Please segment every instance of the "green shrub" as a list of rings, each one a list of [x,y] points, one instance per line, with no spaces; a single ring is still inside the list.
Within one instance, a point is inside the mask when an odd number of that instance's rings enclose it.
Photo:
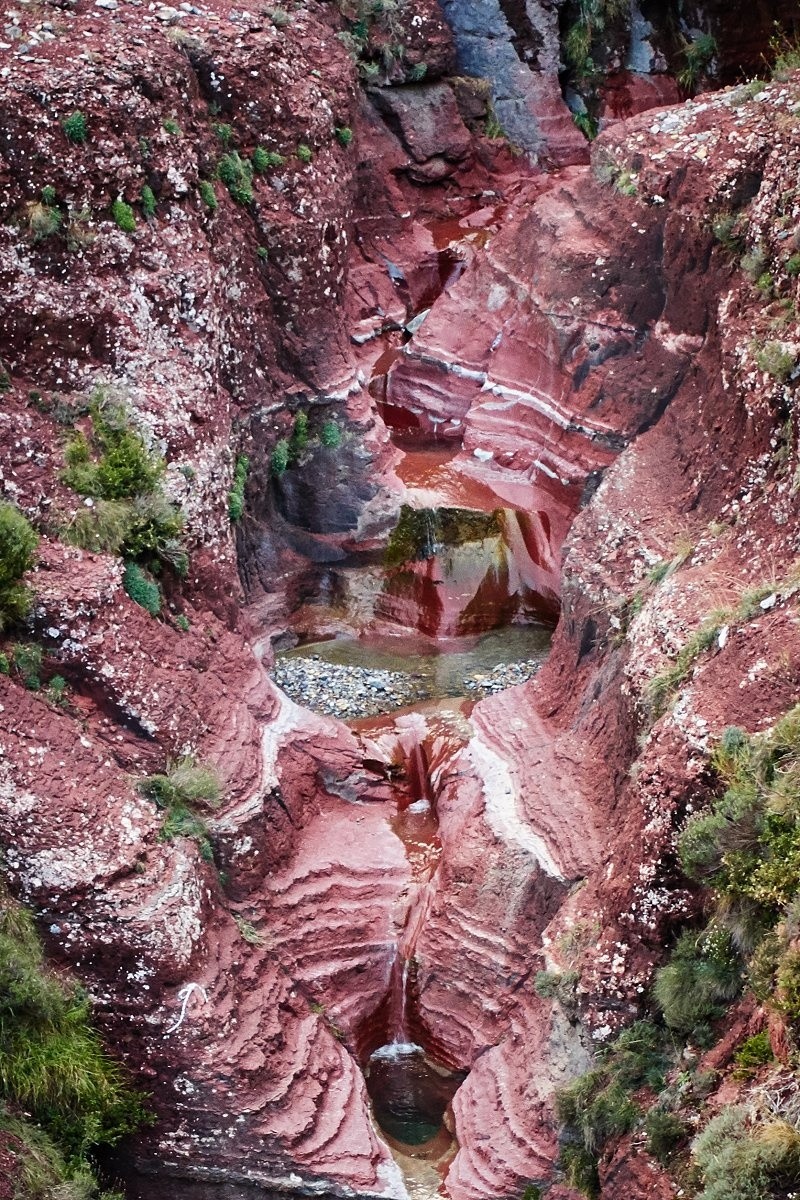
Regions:
[[[268,151],[259,145],[254,151],[251,159],[254,170],[259,173],[263,173],[269,169],[276,168],[283,166],[285,162],[285,158],[279,153],[272,151]]]
[[[570,1186],[581,1192],[591,1199],[600,1195],[600,1186],[596,1155],[590,1153],[582,1146],[569,1143],[562,1146],[560,1158],[560,1164],[564,1172],[566,1180]]]
[[[113,219],[117,225],[123,232],[130,233],[134,232],[136,228],[136,220],[134,212],[131,206],[121,199],[118,199],[113,202],[111,211]]]
[[[323,422],[320,434],[320,440],[323,446],[330,448],[338,448],[341,443],[341,430],[337,422],[331,418]]]
[[[68,686],[66,681],[63,676],[57,674],[52,677],[47,686],[46,693],[47,697],[50,701],[58,706],[62,707],[66,706]]]
[[[12,505],[0,502],[0,630],[24,619],[28,614],[32,600],[32,592],[20,582],[23,576],[34,565],[39,538],[29,521]]]
[[[740,261],[741,268],[754,284],[764,273],[769,261],[769,255],[767,250],[762,244],[758,244],[749,252],[743,255]]]
[[[233,141],[233,129],[229,124],[221,123],[212,123],[212,128],[222,146],[227,150]]]
[[[349,126],[335,127],[335,135],[340,144],[344,147],[349,146],[353,139],[353,131]]]
[[[797,1184],[800,1167],[800,1133],[789,1123],[780,1119],[751,1123],[746,1109],[742,1107],[727,1107],[714,1117],[692,1143],[693,1159],[705,1185],[696,1200],[764,1200],[768,1197],[783,1196]]]
[[[28,230],[35,244],[59,232],[62,225],[62,218],[60,213],[57,209],[42,202],[33,202],[28,204],[26,209]]]
[[[647,1113],[645,1120],[648,1152],[665,1166],[672,1157],[677,1146],[688,1136],[689,1126],[680,1116],[663,1108],[656,1106]]]
[[[213,862],[214,856],[208,828],[204,821],[188,807],[179,800],[166,806],[166,811],[159,837],[160,841],[170,841],[182,836],[194,840],[204,861]]]
[[[0,674],[7,676],[10,674],[11,668],[11,664],[8,656],[5,652],[0,652]]]
[[[219,178],[227,188],[232,199],[237,203],[245,206],[251,203],[253,199],[252,181],[253,169],[251,163],[241,158],[238,152],[231,152],[223,155],[218,164],[217,170]]]
[[[249,470],[249,458],[243,454],[237,457],[232,486],[228,500],[228,511],[231,522],[238,522],[242,517],[244,510],[244,493]]]
[[[218,200],[212,183],[206,180],[201,180],[198,186],[198,191],[203,202],[209,210],[214,211],[218,208]]]
[[[758,945],[764,953],[763,938],[800,892],[800,707],[787,713],[769,733],[749,738],[740,729],[727,729],[711,760],[726,789],[721,797],[713,801],[710,810],[692,816],[679,840],[679,856],[688,875],[712,881],[716,897],[716,924],[728,928],[739,950],[750,955]]]
[[[39,691],[41,687],[40,675],[43,658],[43,648],[36,643],[17,643],[12,646],[12,654],[14,669],[27,689],[33,691]]]
[[[259,946],[264,944],[264,937],[251,922],[237,914],[234,914],[234,920],[241,936],[245,942],[252,945]]]
[[[95,553],[120,554],[125,541],[132,533],[135,521],[132,505],[126,500],[105,500],[99,499],[89,508],[83,506],[60,532],[61,541]]]
[[[537,971],[534,980],[534,989],[539,997],[545,999],[554,999],[567,1009],[574,1007],[576,1002],[576,990],[580,977],[577,971],[569,971],[562,973],[543,971]]]
[[[704,70],[717,52],[717,44],[713,36],[709,34],[702,34],[690,42],[686,42],[681,52],[684,59],[684,66],[678,73],[676,78],[680,86],[686,91],[692,93],[695,89]]]
[[[664,1073],[671,1059],[663,1031],[650,1022],[640,1020],[622,1032],[616,1040],[598,1052],[595,1067],[556,1094],[556,1112],[563,1126],[561,1164],[570,1183],[589,1196],[597,1196],[599,1186],[597,1162],[607,1142],[612,1138],[630,1131],[639,1119],[640,1112],[630,1095],[645,1085],[660,1090],[664,1085]]]
[[[780,382],[784,383],[788,381],[795,367],[795,356],[779,341],[768,341],[756,354],[756,361],[760,370],[768,374]]]
[[[179,540],[183,525],[183,515],[162,493],[161,482],[165,469],[164,460],[148,450],[140,433],[132,427],[127,409],[100,392],[91,400],[91,434],[75,433],[66,447],[63,481],[78,493],[93,498],[94,504],[79,512],[62,532],[65,540],[89,550],[120,553],[129,560],[140,560],[154,569],[164,562],[183,577],[188,569],[188,557]]]
[[[592,27],[590,23],[583,20],[579,20],[569,27],[563,42],[563,51],[566,62],[579,78],[584,78],[591,74],[594,68],[590,55],[592,39]]]
[[[588,141],[592,141],[597,137],[598,131],[598,122],[586,111],[572,112],[572,118],[575,125]]]
[[[183,614],[179,614],[174,617],[174,622],[177,628],[182,632],[188,632],[190,628],[190,623],[188,618]]]
[[[179,124],[174,118],[167,118],[162,123],[162,127],[164,131],[171,135],[179,135],[181,131]]]
[[[295,419],[289,444],[289,460],[292,464],[296,463],[308,447],[309,440],[308,425],[308,414],[304,411],[299,411]]]
[[[305,164],[309,164],[312,160],[313,156],[313,150],[306,144],[302,143],[297,146],[297,156],[300,161]]]
[[[421,82],[428,75],[428,65],[424,62],[418,62],[411,67],[406,76],[407,80],[411,82]]]
[[[133,498],[131,506],[134,518],[134,524],[123,545],[123,554],[150,565],[152,570],[157,571],[161,564],[167,564],[181,579],[187,575],[189,562],[187,554],[180,540],[183,524],[183,514],[164,495],[159,489]]]
[[[86,142],[88,137],[88,125],[86,117],[80,110],[75,110],[72,114],[62,119],[61,124],[63,130],[68,140],[74,144],[81,144]]]
[[[57,197],[56,189],[51,185],[47,185],[41,189],[40,197],[43,204],[50,206],[55,205]]]
[[[120,1138],[140,1125],[145,1116],[141,1097],[130,1089],[120,1068],[106,1055],[88,1020],[88,1007],[80,992],[46,971],[33,922],[25,910],[5,899],[0,910],[0,1094],[5,1102],[27,1112],[53,1140],[62,1154],[84,1178],[90,1179],[86,1156],[94,1145],[114,1145]],[[17,1132],[6,1114],[0,1118],[0,1129]],[[62,1192],[45,1193],[54,1200]]]
[[[729,212],[721,212],[712,219],[712,231],[717,241],[728,251],[733,254],[741,255],[743,248],[744,231],[742,227],[742,219],[740,214]]]
[[[142,188],[140,197],[142,210],[144,215],[147,219],[151,219],[155,215],[156,209],[156,200],[155,195],[151,187],[145,184]]]
[[[786,270],[789,275],[793,277],[800,275],[800,254],[793,254],[787,261],[786,266]]]
[[[268,158],[268,153],[262,146],[256,146],[251,157],[251,161],[253,168],[256,173],[262,173],[266,171],[269,165]]]
[[[583,1076],[573,1084],[557,1094],[557,1110],[560,1120],[579,1131],[585,1150],[590,1153],[599,1153],[610,1138],[631,1130],[639,1114],[639,1110],[623,1087],[617,1082],[607,1083],[603,1071],[593,1071]]]
[[[288,26],[291,22],[291,15],[284,9],[280,8],[276,8],[270,11],[270,18],[274,26],[279,29]]]
[[[759,1067],[771,1061],[773,1057],[768,1031],[764,1030],[746,1039],[741,1045],[734,1055],[735,1070],[734,1077],[740,1079],[745,1079],[751,1077]]]
[[[161,610],[161,592],[157,583],[145,573],[139,565],[134,562],[128,562],[125,566],[123,577],[123,587],[130,598],[153,616],[157,616]]]
[[[258,245],[256,253],[258,258],[262,261],[267,261],[269,256],[268,248],[262,245]]]
[[[656,1092],[664,1087],[664,1074],[671,1061],[671,1053],[663,1030],[649,1020],[638,1020],[622,1031],[616,1040],[600,1051],[598,1056],[608,1072],[626,1089],[633,1091],[646,1085]]]
[[[208,808],[214,808],[219,804],[221,791],[219,777],[214,768],[197,762],[192,756],[185,756],[175,762],[168,763],[165,773],[148,776],[138,782],[137,786],[142,793],[164,808],[177,804],[188,806],[202,805]]]
[[[280,439],[276,444],[272,452],[270,459],[271,470],[273,475],[280,477],[285,471],[289,465],[290,453],[289,441],[286,439]]]
[[[128,412],[122,405],[106,402],[101,395],[92,402],[90,439],[79,432],[69,441],[65,453],[66,468],[62,476],[63,481],[79,494],[105,500],[124,500],[153,492],[159,484],[164,471],[164,461],[147,450],[140,432],[131,427]]]
[[[207,809],[215,809],[219,801],[219,780],[216,771],[187,756],[174,763],[169,763],[164,775],[149,775],[138,783],[139,790],[166,812],[159,837],[163,841],[171,841],[175,838],[192,838],[199,847],[201,857],[208,863],[214,862],[209,832],[204,821],[194,810],[198,804]]]
[[[768,298],[772,296],[774,281],[772,273],[768,271],[762,273],[755,282],[755,285],[762,294]]]
[[[725,1007],[739,994],[742,984],[742,975],[740,962],[732,947],[729,936],[724,930],[710,929],[699,934],[687,932],[681,936],[667,964],[657,972],[653,990],[654,997],[667,1025],[680,1035],[703,1041],[707,1038],[710,1023],[722,1015]]]

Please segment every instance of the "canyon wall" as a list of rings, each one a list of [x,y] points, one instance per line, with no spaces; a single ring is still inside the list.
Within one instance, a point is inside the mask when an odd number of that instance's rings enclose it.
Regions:
[[[504,506],[535,515],[551,592],[563,609],[549,662],[534,682],[481,702],[459,730],[418,729],[435,797],[443,855],[414,928],[416,1034],[444,1063],[471,1070],[452,1107],[458,1150],[445,1182],[451,1200],[521,1195],[531,1183],[556,1200],[573,1195],[560,1178],[552,1091],[587,1066],[591,1049],[636,1015],[673,926],[699,905],[675,867],[674,832],[703,787],[706,750],[726,725],[763,729],[797,697],[795,371],[770,373],[771,344],[796,362],[796,143],[797,82],[731,90],[613,124],[586,153],[556,92],[552,12],[546,93],[534,134],[564,171],[545,177],[485,133],[486,106],[468,130],[458,84],[445,84],[458,50],[433,4],[410,16],[380,96],[359,96],[336,16],[320,4],[291,10],[289,23],[253,9],[79,5],[24,12],[14,26],[2,105],[2,490],[42,531],[28,639],[45,649],[41,692],[2,674],[0,832],[10,886],[36,912],[51,957],[87,984],[101,1031],[152,1096],[157,1122],[126,1150],[131,1196],[406,1196],[405,1183],[371,1119],[358,1057],[373,1040],[416,898],[409,862],[390,824],[393,733],[384,744],[294,706],[268,680],[268,634],[301,594],[307,566],[379,547],[403,498],[383,417],[368,386],[371,350],[385,334],[396,355],[383,373],[382,412],[419,436],[446,426],[461,449],[453,469]],[[124,398],[135,427],[166,460],[166,495],[184,511],[188,574],[164,579],[165,609],[156,620],[126,594],[119,558],[67,545],[65,531],[84,502],[62,480],[65,445],[97,386]],[[136,784],[186,755],[217,767],[224,803],[206,815],[214,861],[190,838],[162,839],[162,815]],[[655,718],[649,689],[712,609],[735,609],[752,583],[769,584],[770,604],[734,621],[681,679],[671,708]],[[307,462],[276,479],[269,457],[300,411],[339,424],[340,446],[312,445]],[[247,156],[261,144],[285,161],[251,177],[253,200],[237,201],[213,174],[222,152]],[[741,250],[759,251],[764,270],[752,281],[713,230],[721,217],[744,213]],[[535,992],[538,969],[580,971],[576,1014]],[[658,1168],[621,1150],[607,1188],[658,1186]],[[251,457],[246,519],[236,528],[227,509],[236,457]],[[60,121],[78,109],[87,116],[87,141],[69,142]],[[110,208],[120,196],[135,208],[135,230],[121,229]],[[68,703],[56,704],[45,687],[55,673],[67,680]],[[38,205],[58,211],[58,227],[42,237]],[[153,190],[155,214],[141,212],[142,186]]]

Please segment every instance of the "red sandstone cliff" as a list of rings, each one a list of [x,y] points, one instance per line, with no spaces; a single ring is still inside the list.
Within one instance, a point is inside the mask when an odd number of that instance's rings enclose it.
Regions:
[[[240,557],[250,599],[302,574],[304,559],[375,543],[397,508],[394,456],[348,340],[401,324],[433,302],[430,315],[387,372],[386,406],[465,430],[461,470],[509,506],[546,515],[550,573],[564,608],[551,659],[535,683],[481,703],[457,737],[425,733],[443,850],[415,936],[417,1029],[443,1060],[472,1069],[453,1106],[458,1152],[445,1183],[452,1200],[486,1200],[552,1180],[558,1153],[551,1092],[588,1062],[586,1048],[635,1015],[670,925],[695,903],[674,873],[673,834],[700,782],[704,749],[726,724],[764,728],[797,697],[798,635],[795,597],[797,428],[791,381],[778,382],[759,368],[758,348],[773,340],[798,353],[795,320],[747,279],[711,232],[715,214],[748,207],[748,246],[764,245],[777,294],[794,299],[797,283],[785,268],[793,247],[797,85],[773,85],[757,99],[730,93],[634,118],[603,135],[588,166],[545,180],[466,131],[443,84],[426,96],[446,114],[424,140],[426,114],[391,97],[387,123],[356,99],[351,68],[326,9],[309,5],[282,27],[259,12],[210,6],[184,17],[125,6],[114,9],[53,10],[53,39],[24,13],[25,55],[15,50],[3,97],[2,358],[12,386],[2,397],[0,463],[4,492],[47,533],[31,583],[37,593],[32,629],[73,691],[66,711],[2,677],[0,829],[11,885],[39,914],[50,952],[88,983],[104,1033],[152,1089],[159,1122],[133,1149],[140,1196],[161,1186],[195,1195],[404,1195],[403,1181],[371,1121],[355,1054],[385,996],[415,890],[375,761],[392,755],[277,695],[257,657],[260,635],[245,620],[226,503],[235,455],[245,448],[256,463]],[[57,529],[79,501],[61,484],[65,412],[99,380],[117,385],[168,462],[168,494],[186,510],[190,573],[169,599],[191,629],[151,618],[123,593],[119,562],[62,545]],[[189,840],[159,841],[160,816],[133,780],[186,753],[218,765],[225,803],[210,823],[222,880]],[[708,613],[760,581],[774,581],[776,600],[696,663],[671,710],[649,725],[646,686]],[[323,466],[313,487],[271,484],[267,456],[300,405],[338,415],[348,433],[341,463]],[[435,221],[458,186],[474,200],[500,177],[509,206],[493,239],[469,243],[467,270],[445,283]],[[288,159],[280,174],[256,182],[253,206],[237,206],[217,182],[218,211],[205,209],[196,187],[220,152],[212,122],[230,122],[243,153],[262,141]],[[570,933],[579,946],[581,1028],[533,991],[535,969],[563,965]],[[90,239],[32,238],[25,207],[52,185],[65,225],[87,205]],[[156,216],[126,234],[107,215],[115,197],[136,201],[146,181],[157,197]],[[449,40],[434,9],[426,10],[431,76],[450,70]],[[88,114],[89,142],[70,146],[57,121],[78,107]],[[688,541],[693,549],[659,587],[646,574]],[[620,1159],[608,1165],[606,1195],[633,1186]],[[314,151],[307,166],[294,156],[301,142]],[[351,149],[334,132],[355,128]]]

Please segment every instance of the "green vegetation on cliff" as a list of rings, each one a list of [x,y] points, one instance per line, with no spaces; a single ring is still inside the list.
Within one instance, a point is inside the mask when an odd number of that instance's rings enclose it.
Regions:
[[[183,514],[165,495],[161,484],[167,466],[162,458],[147,447],[140,432],[133,426],[127,407],[101,389],[93,395],[89,410],[90,424],[88,433],[76,432],[67,443],[62,481],[88,500],[60,533],[63,540],[91,551],[119,554],[126,560],[125,587],[131,597],[154,615],[161,607],[151,592],[161,592],[154,577],[167,567],[183,578],[188,570],[188,558],[180,540],[183,527]]]
[[[795,1074],[776,1066],[775,1088],[763,1087],[748,1108],[726,1107],[688,1144],[690,1126],[703,1122],[703,1098],[715,1084],[715,1074],[698,1074],[695,1047],[710,1047],[723,1032],[718,1023],[743,990],[782,1019],[794,1055],[800,1028],[800,814],[800,704],[764,733],[752,735],[729,727],[712,754],[710,766],[719,786],[711,804],[691,813],[678,840],[679,859],[686,876],[710,889],[709,920],[704,928],[683,931],[667,963],[656,973],[652,996],[653,1021],[639,1021],[598,1052],[594,1068],[558,1094],[558,1112],[564,1126],[562,1165],[568,1180],[590,1197],[599,1194],[598,1160],[611,1139],[640,1127],[646,1132],[649,1152],[666,1164],[679,1154],[695,1185],[698,1200],[776,1200],[800,1184],[800,1111]],[[734,1078],[745,1081],[774,1061],[768,1033],[764,1029],[742,1041],[730,1064]]]
[[[141,1096],[128,1085],[122,1068],[108,1056],[90,1023],[88,1001],[80,989],[56,976],[45,965],[39,940],[30,913],[0,894],[0,1151],[7,1150],[17,1161],[16,1195],[28,1200],[87,1200],[99,1192],[92,1165],[93,1150],[99,1146],[112,1146],[147,1119]]]
[[[31,592],[20,582],[22,577],[33,565],[39,536],[25,517],[10,504],[0,504],[0,630],[24,618],[30,608]]]

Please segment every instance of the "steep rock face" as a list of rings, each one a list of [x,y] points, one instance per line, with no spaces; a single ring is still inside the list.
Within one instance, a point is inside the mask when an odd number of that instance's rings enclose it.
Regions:
[[[580,969],[580,1006],[593,1040],[600,1042],[637,1014],[671,927],[692,914],[697,902],[675,870],[674,835],[689,808],[703,799],[708,749],[731,722],[749,730],[767,727],[796,700],[798,623],[795,602],[798,542],[792,483],[797,457],[796,422],[778,432],[791,406],[792,385],[764,374],[755,357],[778,328],[780,308],[762,295],[712,239],[709,214],[750,202],[750,239],[763,245],[778,287],[784,294],[797,286],[785,267],[791,248],[782,234],[782,206],[796,151],[784,113],[795,101],[795,89],[773,84],[758,109],[728,95],[627,124],[624,142],[615,135],[601,150],[637,168],[639,196],[663,216],[663,310],[655,336],[692,360],[675,363],[674,391],[661,418],[621,454],[569,535],[565,557],[564,612],[550,659],[521,703],[513,692],[479,705],[472,719],[503,762],[512,801],[526,812],[526,833],[536,833],[565,808],[553,781],[576,807],[567,822],[584,852],[585,886],[561,898],[559,910],[539,940],[548,970]],[[678,682],[673,705],[662,715],[654,707],[652,683],[715,607],[723,633]],[[447,1181],[451,1195],[483,1195],[510,1189],[506,1165],[479,1155],[466,1135]],[[650,1194],[670,1187],[646,1162],[612,1158],[600,1167],[605,1193]],[[519,1110],[511,1082],[497,1096],[492,1144],[513,1143]],[[504,926],[495,914],[484,930],[484,947],[499,954],[508,933],[526,928],[526,917],[507,903]],[[445,861],[468,900],[476,862],[463,836]],[[640,226],[641,200],[618,200],[617,235]],[[536,735],[537,721],[547,717],[547,750],[573,745],[566,761],[548,764]],[[465,1129],[470,1127],[468,1103],[480,1106],[471,1074],[455,1107]],[[766,607],[741,605],[753,579],[768,581]],[[660,586],[647,582],[649,567],[678,553],[673,570]],[[480,1006],[493,1018],[505,984],[496,981]],[[540,1069],[539,1056],[509,1075],[520,1086]],[[515,992],[514,1017],[541,1002]],[[541,1177],[533,1151],[517,1179]],[[472,928],[484,897],[459,918]],[[781,341],[796,354],[796,330],[788,326]],[[488,1063],[507,1053],[506,1039],[484,1056]],[[645,394],[651,377],[644,360],[638,385]],[[705,288],[691,287],[692,275],[702,269]],[[682,537],[691,543],[684,566],[679,549]],[[594,822],[603,834],[593,842],[588,832]],[[513,734],[520,714],[520,740]]]
[[[457,465],[461,473],[489,487],[501,503],[525,512],[538,526],[545,549],[544,584],[558,594],[558,561],[563,540],[584,494],[629,438],[657,418],[677,387],[692,350],[660,322],[666,300],[660,267],[663,218],[657,207],[636,206],[621,254],[617,251],[614,212],[619,202],[612,192],[584,172],[567,173],[527,208],[521,198],[505,228],[491,240],[477,263],[444,296],[388,371],[386,403],[413,414],[417,423],[463,435],[465,451]],[[645,390],[640,381],[644,373],[650,382]]]
[[[383,428],[358,400],[360,386],[344,320],[355,158],[334,133],[354,123],[355,95],[350,62],[323,10],[303,11],[287,31],[259,14],[222,5],[164,20],[123,7],[113,12],[82,7],[60,14],[56,36],[25,16],[9,58],[13,66],[4,95],[2,177],[4,181],[1,235],[3,361],[14,385],[3,419],[16,435],[4,438],[3,475],[7,493],[33,512],[46,477],[51,530],[69,516],[75,499],[53,484],[62,438],[98,384],[124,395],[135,423],[168,457],[168,493],[186,513],[190,542],[213,546],[217,564],[235,580],[233,550],[224,503],[237,451],[248,450],[254,472],[253,501],[264,512],[271,508],[268,453],[299,407],[320,406],[313,433],[325,418],[338,417],[356,503],[342,501],[332,523],[340,542],[389,524],[396,504]],[[75,111],[85,118],[86,141],[70,142],[60,124]],[[120,229],[111,211],[119,199],[132,206],[133,232]],[[143,187],[151,189],[156,211],[147,219],[140,206]],[[259,145],[271,165],[259,173],[248,160]],[[244,179],[229,191],[215,176],[217,168]],[[324,45],[326,74],[308,70]],[[377,460],[386,474],[388,492],[371,467]],[[52,204],[40,204],[42,188],[55,190]],[[296,155],[302,145],[313,155],[308,164]]]
[[[138,1147],[145,1183],[131,1167],[132,1194],[152,1195],[151,1172],[182,1178],[228,1180],[233,1187],[286,1188],[290,1176],[328,1179],[331,1190],[402,1194],[387,1152],[373,1132],[359,1069],[329,1027],[292,956],[283,959],[258,931],[283,878],[269,869],[290,860],[306,825],[306,849],[312,845],[317,811],[326,799],[329,828],[351,810],[347,787],[360,796],[367,792],[354,743],[343,732],[279,699],[243,639],[209,622],[203,635],[181,635],[149,617],[122,593],[117,571],[71,550],[48,548],[39,575],[38,614],[47,625],[53,657],[75,686],[65,710],[3,678],[2,795],[0,827],[11,883],[43,918],[49,948],[88,984],[108,1039],[144,1080],[157,1082],[154,1104],[162,1122]],[[162,813],[135,789],[131,776],[161,765],[165,751],[221,764],[225,806],[208,821],[217,859],[230,875],[229,892],[189,839],[161,840]],[[385,857],[361,875],[358,909],[365,926],[393,945],[392,904],[405,879],[388,829]],[[340,869],[346,874],[352,863],[352,828]],[[336,848],[329,841],[329,866],[335,878]],[[376,947],[367,957],[371,966],[382,961]]]
[[[337,413],[349,388],[354,441],[340,463],[318,452],[323,488],[348,463],[367,493],[390,460],[337,312],[351,170],[330,124],[351,118],[337,42],[324,97],[310,55],[330,32],[308,31],[317,10],[298,14],[296,42],[252,13],[206,13],[172,45],[141,46],[144,78],[126,123],[120,95],[136,75],[121,28],[150,16],[79,11],[64,17],[67,34],[21,60],[3,153],[7,179],[21,164],[9,210],[21,215],[52,177],[63,217],[85,197],[106,207],[120,178],[131,201],[146,177],[163,206],[154,225],[129,236],[104,219],[83,250],[4,225],[4,325],[12,387],[3,404],[4,491],[54,533],[77,501],[59,482],[61,428],[79,418],[72,406],[101,375],[124,384],[137,419],[168,452],[170,493],[186,507],[193,552],[188,582],[167,597],[191,628],[154,621],[122,593],[120,563],[45,540],[33,582],[38,595],[32,627],[73,689],[66,709],[4,677],[0,828],[14,888],[41,914],[51,950],[89,983],[108,1037],[154,1084],[160,1123],[138,1143],[135,1170],[162,1172],[175,1194],[404,1194],[385,1147],[376,1137],[352,1054],[388,984],[396,951],[415,945],[417,1026],[443,1059],[473,1068],[453,1107],[459,1150],[446,1184],[452,1197],[479,1199],[550,1181],[557,1152],[551,1089],[588,1061],[575,1027],[531,986],[536,965],[565,966],[576,945],[584,1023],[598,1041],[635,1013],[671,922],[696,902],[674,878],[673,829],[700,789],[708,744],[731,719],[751,728],[768,722],[796,696],[797,620],[789,568],[798,548],[791,481],[796,462],[796,422],[787,426],[793,387],[761,369],[758,345],[777,340],[796,354],[795,333],[712,240],[709,216],[750,201],[750,244],[763,244],[779,287],[797,288],[786,266],[797,162],[791,136],[796,87],[772,86],[762,99],[723,97],[635,120],[604,135],[595,167],[621,191],[573,169],[550,188],[519,173],[512,189],[539,199],[490,245],[470,244],[476,270],[463,276],[468,338],[458,345],[455,279],[391,374],[420,409],[449,413],[425,371],[449,375],[472,459],[495,494],[546,517],[555,590],[558,552],[575,509],[605,469],[605,480],[571,530],[565,570],[565,613],[550,663],[535,685],[477,706],[472,729],[429,748],[444,856],[432,886],[412,892],[409,867],[387,819],[387,787],[350,733],[293,707],[269,685],[240,622],[226,509],[232,424],[254,411],[260,513],[292,525],[309,494],[293,477],[273,486],[263,461],[275,435],[290,426],[282,391]],[[479,142],[472,158],[447,98],[447,136],[421,141],[424,114],[396,98],[397,135],[366,115],[372,145],[392,146],[390,229],[360,217],[362,274],[348,296],[368,335],[405,320],[443,280],[432,210],[403,217],[414,170],[440,160],[479,193],[496,158]],[[264,128],[241,113],[268,100],[249,79],[254,50],[271,66],[268,94],[292,89],[284,152],[306,136],[332,181],[331,221],[315,188],[319,175],[293,164],[244,216],[217,184],[217,217],[187,197],[218,151],[206,117],[231,113],[243,151]],[[208,819],[224,887],[191,841],[160,842],[161,815],[130,781],[184,753],[220,764],[225,805]],[[652,727],[629,782],[649,686],[722,591],[733,607],[752,572],[774,579],[775,601],[751,620],[729,621],[727,638],[697,664],[675,706]],[[115,51],[117,77],[90,59],[86,75],[107,106],[74,92],[64,47],[86,33]],[[43,79],[68,109],[84,105],[96,143],[70,149],[37,97]],[[318,502],[309,538],[292,552],[339,553],[366,532],[353,511],[344,531]],[[689,529],[695,551],[657,590],[645,577]],[[652,1184],[612,1159],[607,1176],[632,1190]],[[361,190],[377,177],[374,163],[358,163]],[[257,280],[278,264],[267,302]],[[268,546],[256,566],[267,575],[277,557]],[[215,222],[220,246],[197,252]],[[198,310],[195,279],[215,301]],[[416,245],[425,249],[420,270],[408,268]]]
[[[511,139],[545,164],[560,166],[586,161],[586,142],[573,123],[559,88],[560,51],[557,6],[538,2],[504,3],[493,0],[489,4],[447,2],[442,6],[454,34],[460,68],[465,74],[487,77],[492,85],[494,110],[500,123]]]

